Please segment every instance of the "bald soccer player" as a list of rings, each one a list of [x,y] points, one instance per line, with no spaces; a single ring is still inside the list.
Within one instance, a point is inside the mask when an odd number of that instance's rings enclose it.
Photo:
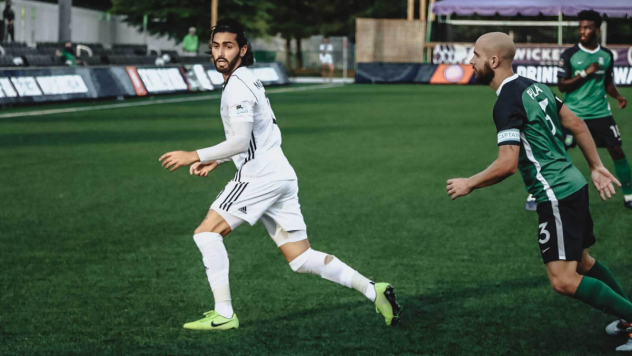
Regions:
[[[498,96],[493,112],[493,118],[497,129],[498,157],[487,169],[469,178],[450,179],[447,183],[447,193],[453,200],[466,195],[472,191],[499,183],[519,170],[523,177],[527,189],[536,199],[539,218],[538,239],[541,253],[553,289],[560,294],[574,298],[621,319],[632,320],[632,304],[608,268],[596,261],[587,251],[595,242],[592,218],[589,210],[588,185],[582,174],[573,164],[565,149],[562,134],[562,125],[572,132],[590,167],[593,184],[604,201],[616,193],[613,184],[621,185],[614,176],[603,166],[586,124],[574,114],[544,85],[514,74],[511,65],[516,50],[510,37],[502,33],[490,33],[480,37],[476,43],[472,63],[478,83],[490,86]],[[620,347],[618,351],[632,351],[632,339]]]

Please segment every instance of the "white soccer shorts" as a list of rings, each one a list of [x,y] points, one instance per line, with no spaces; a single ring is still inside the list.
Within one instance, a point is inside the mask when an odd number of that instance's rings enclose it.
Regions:
[[[298,196],[298,185],[297,180],[290,180],[263,182],[242,182],[233,180],[229,182],[210,207],[225,219],[233,231],[245,221],[252,225],[261,220],[274,241],[279,247],[286,243],[300,241],[307,238],[306,227],[301,211]]]
[[[320,54],[319,57],[320,61],[322,65],[331,64],[333,64],[333,58],[331,54],[324,54],[326,55]]]

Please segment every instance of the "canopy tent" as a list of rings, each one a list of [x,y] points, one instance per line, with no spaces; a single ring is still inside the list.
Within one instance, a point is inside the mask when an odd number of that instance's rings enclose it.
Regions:
[[[606,14],[610,17],[621,17],[632,16],[632,0],[518,0],[445,0],[435,3],[432,10],[435,14],[442,15],[456,14],[459,15],[471,15],[476,14],[486,16],[492,16],[496,14],[504,16],[514,16],[518,14],[525,16],[536,16],[540,14],[548,16],[557,16],[561,14],[568,16],[575,16],[578,12],[588,9],[594,10],[602,14]]]

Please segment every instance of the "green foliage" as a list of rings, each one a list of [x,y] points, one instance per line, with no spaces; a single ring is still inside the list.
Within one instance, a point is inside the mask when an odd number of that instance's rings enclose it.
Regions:
[[[208,39],[210,34],[211,0],[113,0],[112,11],[117,14],[126,15],[126,21],[142,30],[143,15],[149,15],[148,29],[150,33],[164,35],[179,41],[187,34],[189,27],[196,27],[202,43]],[[255,0],[234,0],[232,1],[220,1],[218,10],[219,18],[233,18],[238,20],[244,25],[249,36],[253,37],[265,35],[270,18],[269,11],[271,6],[267,1]]]
[[[452,202],[445,193],[446,179],[474,174],[497,157],[495,126],[490,118],[496,95],[484,86],[391,85],[352,85],[339,88],[279,94],[271,87],[267,91],[283,135],[283,149],[299,176],[301,206],[313,248],[333,254],[371,279],[392,283],[403,307],[402,324],[388,329],[371,304],[355,291],[313,276],[293,273],[261,224],[241,226],[224,240],[230,257],[232,299],[242,326],[236,331],[211,333],[186,331],[181,326],[213,308],[213,298],[192,235],[218,192],[234,175],[235,167],[226,162],[207,178],[191,177],[184,168],[170,174],[161,167],[157,158],[168,150],[204,148],[225,139],[219,111],[219,93],[202,94],[204,100],[0,120],[0,355],[326,355],[541,356],[614,355],[614,348],[626,339],[606,337],[603,328],[614,319],[573,299],[559,296],[551,290],[538,249],[538,215],[523,211],[526,194],[520,175]],[[591,205],[598,241],[591,253],[613,271],[626,291],[630,292],[630,213],[623,208],[620,190],[612,201],[602,203],[591,186]],[[613,110],[624,139],[632,137],[632,110]],[[587,174],[587,167],[578,149],[570,151],[578,167]],[[612,161],[603,150],[604,165],[612,169]],[[631,88],[621,88],[623,96],[632,97]]]
[[[87,8],[97,10],[105,11],[111,8],[112,4],[112,0],[72,0],[72,6],[74,7]],[[57,0],[38,0],[38,1],[56,4],[60,1]]]

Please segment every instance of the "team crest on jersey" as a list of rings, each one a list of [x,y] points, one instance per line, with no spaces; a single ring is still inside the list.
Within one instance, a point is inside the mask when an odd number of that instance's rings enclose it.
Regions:
[[[248,108],[243,105],[236,105],[235,110],[236,115],[243,114],[249,113],[248,112]]]
[[[604,65],[604,59],[603,57],[599,57],[598,61],[600,65]]]

